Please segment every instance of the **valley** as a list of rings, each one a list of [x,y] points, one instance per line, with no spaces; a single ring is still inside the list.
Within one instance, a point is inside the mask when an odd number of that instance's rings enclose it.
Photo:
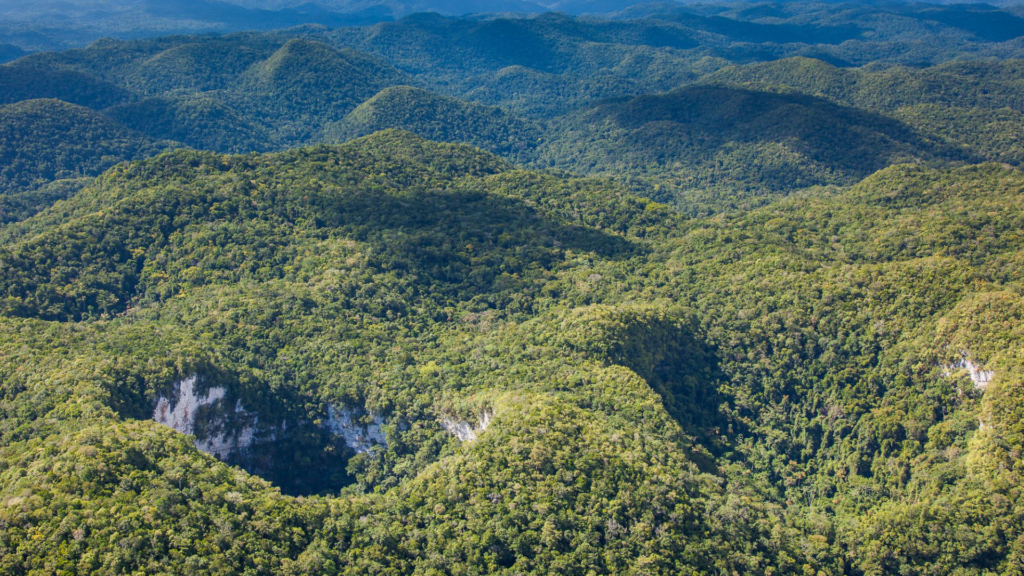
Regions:
[[[461,16],[394,11],[394,21],[100,40],[64,51],[23,50],[0,68],[0,572],[7,574],[624,574],[1017,575],[1024,560],[1024,346],[1024,177],[1020,137],[1024,110],[1024,13],[1015,7],[789,3],[560,5],[520,13]],[[247,2],[249,11],[300,8]]]

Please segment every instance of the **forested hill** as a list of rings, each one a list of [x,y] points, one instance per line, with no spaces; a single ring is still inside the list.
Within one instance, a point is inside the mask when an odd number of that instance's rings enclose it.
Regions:
[[[156,142],[137,132],[132,131],[92,110],[57,100],[42,99],[21,102],[0,107],[0,194],[59,179],[97,175],[118,162],[154,155],[167,145]]]
[[[0,565],[6,573],[164,571],[291,573],[446,569],[470,573],[694,573],[713,571],[840,574],[970,570],[1006,574],[1020,558],[1021,342],[1021,172],[992,164],[955,169],[891,167],[840,193],[794,197],[751,212],[689,221],[600,179],[568,179],[521,170],[481,151],[391,131],[343,145],[245,157],[178,151],[115,168],[66,201],[7,229],[0,259],[3,299],[0,507]],[[295,494],[326,493],[313,499],[284,496],[270,483],[200,453],[186,437],[149,420],[158,401],[198,375],[199,398],[218,391],[225,400],[205,407],[199,439],[251,438],[248,449],[223,456]],[[364,447],[322,425],[342,412],[354,414],[355,426],[380,426],[380,441]],[[963,366],[993,371],[983,381]]]
[[[413,15],[369,25],[150,37],[149,26],[177,21],[166,6],[126,4],[110,15],[146,13],[135,39],[102,39],[77,49],[26,54],[0,47],[0,127],[0,574],[395,575],[601,575],[986,576],[1020,574],[1024,561],[1024,161],[1024,12],[985,5],[754,3],[503,2],[542,14]],[[280,4],[238,0],[195,16],[288,14],[388,16],[428,2]],[[36,28],[0,22],[0,44],[37,38]],[[63,38],[72,45],[95,31],[68,24]],[[459,11],[470,3],[447,1],[437,11]],[[107,17],[81,16],[86,28]]]
[[[385,89],[359,106],[339,122],[329,125],[325,130],[326,140],[341,142],[389,128],[400,128],[435,141],[468,143],[513,158],[529,160],[542,132],[539,127],[496,108],[471,103],[406,86],[399,86]]]
[[[715,186],[727,189],[765,188],[772,190],[789,190],[824,184],[850,184],[886,166],[899,163],[970,159],[970,154],[916,131],[903,122],[872,112],[835,104],[824,99],[800,94],[775,93],[712,85],[687,87],[672,92],[605,103],[562,119],[543,155],[562,165],[637,173],[652,171],[682,190]]]
[[[651,5],[600,18],[555,14],[453,18],[429,13],[359,28],[306,27],[274,32],[98,41],[83,49],[29,55],[0,67],[0,102],[11,104],[51,98],[89,108],[144,140],[225,153],[268,152],[324,142],[335,143],[391,127],[433,139],[471,143],[527,166],[613,176],[636,193],[671,204],[690,214],[707,214],[736,207],[751,207],[814,185],[848,185],[878,169],[907,161],[937,166],[993,160],[1019,166],[1024,154],[1016,136],[1024,126],[1024,105],[1020,98],[1020,41],[1011,15],[987,7],[840,7],[794,3],[772,8],[744,5],[711,7]],[[20,177],[15,193],[35,199],[2,200],[0,209],[17,220],[60,196],[38,191],[47,179]],[[89,168],[136,156],[83,146],[80,166],[64,172],[91,175]],[[80,135],[68,146],[104,138],[90,119],[67,133]],[[982,24],[1005,16],[998,35],[981,33]],[[27,166],[23,174],[51,174],[47,166]],[[27,126],[5,118],[8,133]]]

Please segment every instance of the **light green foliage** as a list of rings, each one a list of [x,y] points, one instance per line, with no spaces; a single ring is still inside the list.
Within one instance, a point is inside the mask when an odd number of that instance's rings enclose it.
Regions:
[[[113,169],[73,197],[7,229],[3,254],[3,467],[0,471],[0,544],[4,571],[264,573],[712,573],[722,569],[744,573],[1007,572],[1018,558],[1020,448],[1020,215],[1022,173],[991,164],[957,169],[890,167],[852,188],[797,195],[754,211],[689,221],[601,180],[566,179],[520,170],[469,147],[429,143],[402,132],[386,132],[339,147],[320,147],[262,156],[226,156],[180,151]],[[358,455],[304,427],[254,451],[277,468],[248,465],[290,492],[325,495],[298,499],[197,452],[184,437],[144,421],[173,381],[197,373],[268,422],[310,422],[324,417],[327,404],[363,407],[383,418],[388,444]],[[987,392],[977,391],[964,372],[942,372],[966,354],[997,373]],[[491,423],[463,444],[441,426],[446,419],[476,424],[485,413]]]
[[[98,42],[82,50],[32,55],[0,69],[10,104],[0,107],[0,521],[0,574],[623,574],[966,575],[1019,574],[1024,552],[1021,455],[1024,450],[1024,174],[1018,169],[1021,83],[1015,38],[1024,21],[1000,10],[975,7],[822,5],[637,6],[613,18],[448,18],[426,14],[362,29],[305,28],[276,33]],[[197,436],[252,432],[253,444],[218,460],[197,450],[192,439],[151,421],[159,400],[192,375],[199,395],[218,389],[242,414],[219,423],[197,408]],[[365,425],[377,421],[386,440],[359,452],[324,425],[346,409]],[[593,178],[526,169],[511,164],[588,172]],[[976,384],[966,362],[993,375]],[[170,148],[164,137],[208,151]],[[346,144],[287,147],[354,138]]]

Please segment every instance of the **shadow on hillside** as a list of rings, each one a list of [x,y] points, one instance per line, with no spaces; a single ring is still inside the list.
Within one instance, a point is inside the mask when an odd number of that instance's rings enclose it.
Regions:
[[[594,110],[599,117],[609,118],[619,127],[632,131],[641,154],[666,159],[679,159],[697,162],[708,161],[719,151],[733,144],[784,143],[827,167],[860,177],[866,176],[895,162],[937,159],[971,160],[958,151],[947,147],[918,133],[902,122],[872,112],[836,104],[826,99],[802,94],[782,94],[716,85],[688,87],[661,95],[643,96],[625,101],[603,103]]]
[[[690,456],[704,471],[714,472],[716,468],[713,457],[724,453],[728,449],[730,425],[726,415],[719,409],[727,400],[719,390],[720,383],[724,380],[715,347],[705,340],[696,317],[692,313],[659,303],[629,304],[611,307],[601,305],[576,309],[553,322],[555,347],[574,350],[595,361],[623,366],[635,372],[659,396],[668,415],[678,423],[685,437],[682,444],[694,446]],[[627,406],[617,405],[608,409],[617,413],[630,413]],[[698,449],[698,444],[707,450]]]
[[[646,323],[642,335],[633,342],[626,341],[617,352],[611,353],[614,360],[639,374],[661,397],[666,411],[695,441],[716,456],[724,452],[730,441],[726,435],[731,425],[718,408],[727,400],[717,389],[722,377],[715,348],[697,336],[692,325],[681,328],[674,321]],[[690,456],[704,472],[716,472],[718,466],[702,450],[692,450]],[[651,339],[651,335],[660,333],[665,336]]]
[[[196,398],[207,398],[210,389],[223,389],[224,397],[218,400],[193,406],[194,436],[198,439],[197,448],[201,450],[220,441],[230,445],[233,439],[252,437],[251,444],[212,455],[231,465],[236,465],[271,482],[284,493],[295,496],[333,493],[354,481],[347,471],[348,459],[356,453],[339,437],[323,426],[318,426],[304,409],[314,401],[292,386],[269,386],[262,380],[250,380],[246,383],[236,374],[210,361],[204,361],[193,367],[191,374],[198,376],[194,389]],[[154,382],[142,372],[122,369],[111,375],[107,404],[122,417],[140,420],[154,420],[159,398],[173,411],[181,400],[176,386],[167,381]]]
[[[418,190],[390,193],[363,189],[341,194],[325,194],[310,197],[320,226],[337,229],[355,240],[371,244],[387,268],[425,273],[435,281],[461,283],[471,281],[470,276],[489,277],[502,272],[522,273],[535,266],[549,267],[563,257],[563,250],[594,253],[601,258],[621,259],[636,255],[641,248],[626,238],[599,230],[554,219],[527,205],[522,199],[469,190]]]
[[[9,315],[75,321],[123,312],[128,303],[158,286],[144,282],[142,271],[149,265],[153,282],[172,282],[182,290],[192,285],[282,278],[291,264],[293,243],[308,242],[308,225],[321,230],[320,234],[368,243],[370,265],[382,271],[413,276],[418,292],[458,301],[503,290],[501,278],[522,277],[553,268],[565,259],[567,251],[590,252],[602,258],[617,259],[633,256],[641,249],[626,238],[551,217],[527,205],[523,199],[467,189],[443,178],[447,191],[413,183],[437,181],[437,171],[474,170],[471,160],[451,165],[432,164],[455,161],[444,154],[417,162],[415,150],[407,156],[392,156],[395,164],[383,165],[373,156],[356,161],[367,163],[354,170],[331,170],[330,163],[339,159],[328,147],[295,164],[288,158],[268,173],[239,172],[267,192],[254,201],[245,187],[221,188],[199,195],[190,190],[204,181],[182,172],[182,160],[167,155],[139,167],[140,172],[169,163],[170,172],[180,171],[175,184],[158,195],[142,194],[130,213],[105,213],[102,218],[65,221],[61,233],[45,229],[30,242],[13,246],[0,259],[8,274],[0,280],[0,288],[8,295],[0,309]],[[202,253],[220,247],[231,248],[237,259],[195,261],[196,279],[180,276],[179,253],[195,253],[190,234],[179,232],[213,223],[235,223],[231,233],[217,237]],[[395,171],[395,180],[384,185],[371,182],[375,170]],[[68,244],[67,237],[91,238],[101,233],[103,244]],[[218,157],[181,153],[202,162],[223,166]],[[269,225],[279,237],[273,243],[263,241]],[[60,274],[53,274],[46,262],[61,261]],[[343,268],[348,264],[326,262],[327,266]],[[250,246],[250,257],[236,248]],[[64,296],[73,284],[74,298]],[[284,222],[304,224],[294,228]]]

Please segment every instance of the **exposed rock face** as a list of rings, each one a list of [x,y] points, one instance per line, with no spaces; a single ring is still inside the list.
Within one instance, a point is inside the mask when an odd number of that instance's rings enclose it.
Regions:
[[[368,452],[376,445],[387,446],[386,438],[382,428],[383,420],[370,414],[370,423],[366,424],[361,421],[364,414],[359,411],[343,407],[339,409],[328,405],[328,416],[323,425],[334,434],[341,436],[347,445],[357,452]]]
[[[188,434],[194,433],[195,413],[200,406],[210,405],[223,398],[226,392],[224,388],[218,387],[210,388],[203,397],[196,396],[195,386],[198,377],[192,376],[180,382],[175,385],[175,400],[173,406],[168,398],[161,396],[154,411],[154,420],[181,432]]]
[[[202,396],[196,393],[197,376],[191,376],[174,385],[173,399],[161,396],[154,410],[153,419],[180,432],[197,436],[195,446],[200,450],[223,460],[233,453],[251,446],[255,437],[256,416],[246,412],[240,402],[229,408],[225,401],[226,390],[222,387],[211,387]],[[227,421],[231,416],[249,424],[242,426],[227,426]],[[200,412],[204,421],[198,422],[201,426],[197,429],[197,416]]]
[[[475,440],[480,432],[484,431],[488,427],[493,416],[493,412],[489,411],[484,411],[480,416],[475,426],[468,422],[444,417],[439,421],[444,428],[463,442]]]
[[[949,377],[959,370],[966,370],[975,387],[980,390],[985,390],[988,386],[994,376],[994,371],[985,369],[982,365],[974,362],[970,358],[969,353],[963,352],[962,357],[959,361],[943,366],[944,373]]]
[[[180,432],[196,436],[195,447],[224,461],[233,454],[251,447],[257,440],[257,416],[246,411],[240,401],[231,406],[227,406],[226,391],[223,387],[212,387],[200,395],[196,391],[198,376],[191,376],[176,384],[171,398],[161,397],[154,410],[153,419]],[[368,452],[375,446],[388,444],[382,428],[383,420],[371,414],[369,423],[364,422],[366,413],[358,409],[329,407],[328,414],[322,426],[332,433],[341,436],[347,445],[357,452]],[[272,441],[287,429],[287,423],[282,423],[280,430],[263,431],[259,439]]]
[[[976,389],[982,391],[986,390],[994,376],[994,371],[988,370],[982,365],[971,360],[969,351],[961,351],[961,359],[953,363],[942,366],[944,374],[948,377],[961,370],[965,370],[973,383]],[[992,427],[979,417],[979,430],[984,431]],[[958,389],[958,392],[963,392]]]

